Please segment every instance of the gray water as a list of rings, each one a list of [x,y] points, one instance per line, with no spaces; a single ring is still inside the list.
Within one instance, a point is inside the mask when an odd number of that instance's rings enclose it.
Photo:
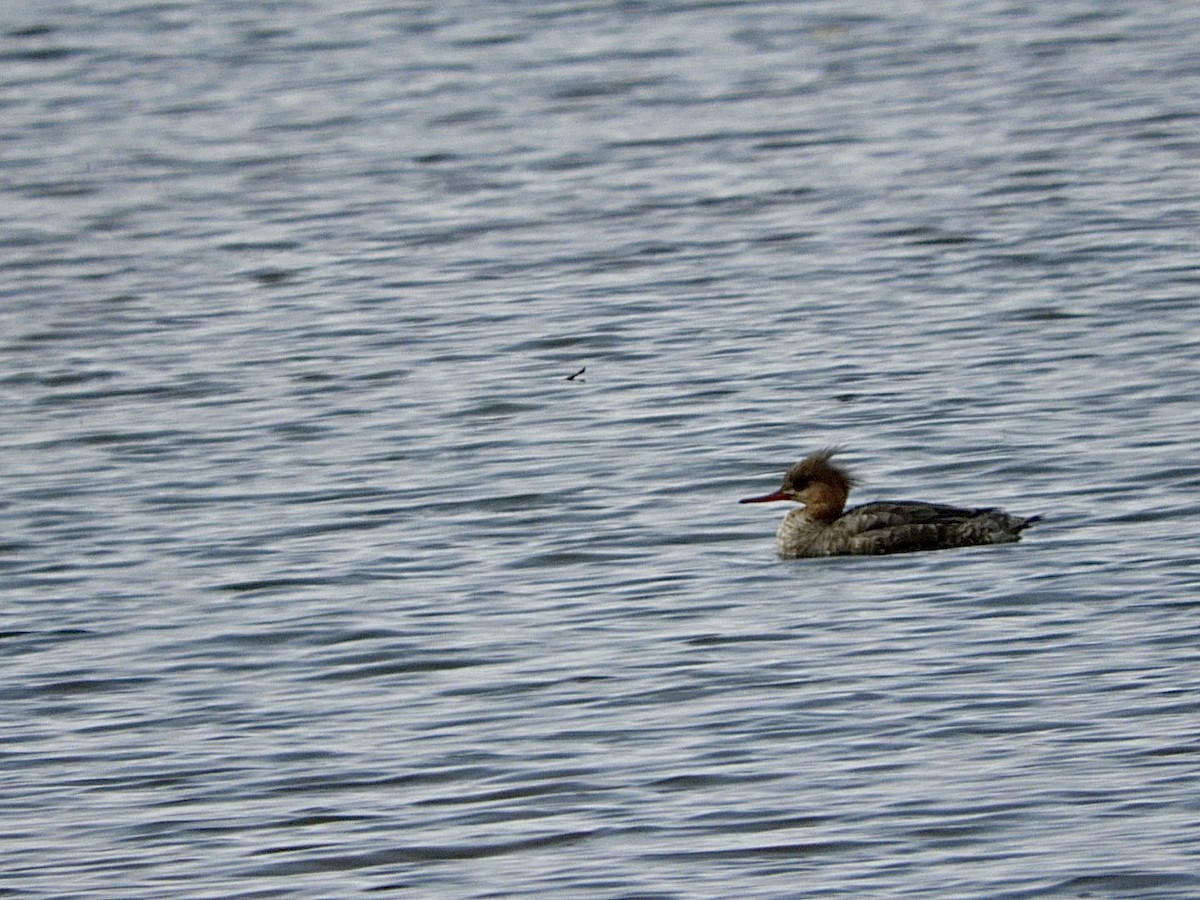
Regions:
[[[1200,7],[1194,3],[822,2],[98,2],[7,0],[0,15],[0,635],[0,896],[23,898],[520,897],[626,898],[945,897],[1195,897],[1200,895],[1200,561],[1200,402]],[[1045,516],[1020,544],[870,559],[778,562],[771,537],[783,509],[735,503],[774,488],[788,463],[831,443],[864,480],[853,499],[927,499]]]

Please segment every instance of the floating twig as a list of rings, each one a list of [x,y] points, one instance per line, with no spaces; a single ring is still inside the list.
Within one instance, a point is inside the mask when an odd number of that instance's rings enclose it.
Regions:
[[[586,371],[586,367],[584,367],[579,370],[571,375],[567,376],[565,380],[572,381],[576,380],[580,376]]]

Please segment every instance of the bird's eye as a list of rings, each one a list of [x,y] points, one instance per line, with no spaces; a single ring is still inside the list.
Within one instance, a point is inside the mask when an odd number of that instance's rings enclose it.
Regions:
[[[810,482],[809,478],[801,476],[802,477],[793,478],[790,483],[790,489],[797,492],[804,489]]]

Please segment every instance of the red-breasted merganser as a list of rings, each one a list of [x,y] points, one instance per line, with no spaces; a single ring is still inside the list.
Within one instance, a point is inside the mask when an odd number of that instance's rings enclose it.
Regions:
[[[1042,517],[1018,517],[994,508],[967,509],[944,505],[911,501],[869,503],[842,511],[855,480],[849,472],[830,461],[835,451],[829,448],[811,455],[788,470],[778,491],[764,496],[742,499],[741,504],[791,500],[804,504],[802,508],[791,510],[781,523],[776,534],[778,553],[784,559],[846,555],[879,555],[1019,541],[1020,531]]]

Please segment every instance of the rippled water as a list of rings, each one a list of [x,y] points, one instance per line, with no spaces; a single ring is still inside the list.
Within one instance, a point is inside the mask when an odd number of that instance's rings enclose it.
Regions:
[[[1193,4],[811,3],[109,3],[9,2],[0,16],[0,400],[0,597],[5,725],[0,743],[4,897],[322,897],[396,893],[453,897],[1195,897],[1200,891],[1198,588],[1200,323],[1200,9]],[[1021,544],[883,558],[778,562],[772,538],[780,508],[737,506],[807,451],[836,442],[864,480],[856,499],[921,498],[1045,515]]]

